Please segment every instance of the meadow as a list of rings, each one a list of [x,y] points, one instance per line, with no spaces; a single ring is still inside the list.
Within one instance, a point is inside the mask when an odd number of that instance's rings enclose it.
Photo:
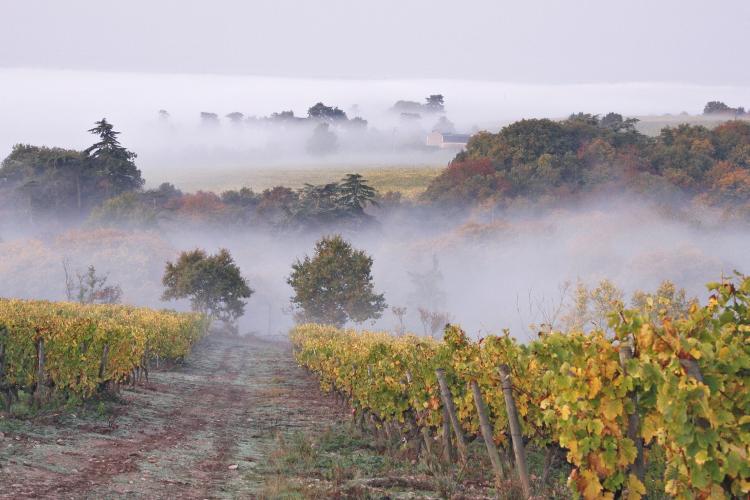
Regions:
[[[251,167],[228,167],[213,169],[209,171],[197,169],[170,172],[169,181],[174,183],[178,188],[188,192],[202,190],[218,192],[247,186],[258,192],[278,186],[287,186],[294,189],[300,188],[306,184],[320,185],[338,181],[351,171],[353,167],[324,165],[304,167],[294,166],[279,166],[271,168]],[[441,164],[414,165],[357,166],[356,171],[365,177],[371,186],[383,194],[390,191],[401,193],[404,198],[414,199],[424,192],[429,184],[445,167]]]

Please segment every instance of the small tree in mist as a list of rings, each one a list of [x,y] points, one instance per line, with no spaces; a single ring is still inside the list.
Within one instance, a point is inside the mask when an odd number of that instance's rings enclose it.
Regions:
[[[398,322],[395,331],[396,335],[400,336],[404,335],[406,330],[405,325],[404,319],[407,311],[406,307],[391,306],[391,311],[397,319]]]
[[[67,260],[63,260],[63,266],[65,274],[66,296],[68,301],[74,301],[83,304],[115,304],[120,302],[122,295],[122,288],[118,285],[107,285],[108,275],[98,275],[94,266],[90,265],[85,273],[73,272],[69,269],[69,264]]]
[[[444,112],[444,99],[443,95],[439,94],[434,94],[428,96],[424,105],[425,109],[431,112]]]
[[[560,325],[564,330],[582,331],[592,329],[607,329],[609,314],[613,311],[623,306],[624,292],[608,279],[603,279],[593,288],[589,287],[584,283],[579,281],[572,293],[572,300],[562,310],[558,310],[555,317],[560,317]],[[550,330],[558,326],[550,322]],[[567,295],[567,288],[561,294]]]
[[[407,272],[414,288],[411,297],[411,301],[421,307],[431,310],[437,310],[445,307],[446,298],[446,294],[443,288],[443,275],[440,269],[439,262],[437,256],[433,254],[431,267],[423,272],[413,271]]]
[[[307,142],[307,150],[310,154],[322,156],[333,153],[338,149],[338,140],[336,135],[330,128],[328,123],[323,122],[318,124],[313,131],[312,135]]]
[[[688,298],[685,288],[678,288],[671,280],[663,280],[655,292],[649,293],[639,290],[633,293],[631,302],[634,307],[649,315],[652,321],[656,323],[665,318],[676,319],[682,319],[688,316],[690,308],[699,303],[695,297]]]
[[[445,116],[441,116],[432,128],[433,131],[442,133],[443,134],[454,134],[456,131],[454,123],[449,120]]]
[[[201,125],[209,127],[216,127],[220,125],[218,114],[211,112],[200,112]]]
[[[295,262],[292,266],[292,272],[287,281],[296,294],[291,298],[292,305],[297,309],[296,317],[300,321],[310,321],[341,326],[350,320],[358,323],[379,318],[386,306],[384,295],[375,293],[371,271],[373,259],[361,250],[356,250],[339,235],[325,237],[316,243],[315,254],[312,258],[305,256],[304,260]]]
[[[226,115],[226,119],[227,117],[233,125],[237,125],[237,126],[242,124],[244,119],[244,114],[240,112],[233,112]]]
[[[217,255],[209,255],[203,250],[197,249],[192,251],[182,252],[176,262],[167,262],[162,282],[165,287],[162,300],[190,298],[192,309],[231,325],[244,314],[245,299],[249,298],[254,292],[243,277],[228,250],[222,248]]]
[[[345,112],[337,107],[327,106],[320,101],[308,109],[308,117],[311,119],[315,119],[329,121],[336,121],[340,120],[343,121],[347,120],[347,116]]]
[[[418,312],[423,326],[424,334],[429,335],[438,339],[440,333],[450,321],[450,316],[446,313],[442,313],[438,311],[432,311],[422,308],[418,308]]]

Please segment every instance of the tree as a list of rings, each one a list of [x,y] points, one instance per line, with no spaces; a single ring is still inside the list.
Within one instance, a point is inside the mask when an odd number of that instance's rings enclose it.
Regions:
[[[240,112],[233,112],[226,115],[226,116],[230,121],[233,125],[241,125],[244,119],[244,114]]]
[[[410,271],[408,274],[414,288],[411,298],[412,302],[421,307],[425,307],[431,310],[437,310],[444,307],[446,302],[446,294],[443,288],[444,277],[440,269],[439,262],[437,255],[432,255],[432,267],[423,272]]]
[[[345,112],[337,107],[333,107],[327,106],[321,102],[319,102],[308,109],[308,118],[330,121],[347,120],[347,116]]]
[[[422,111],[422,104],[416,101],[404,100],[398,100],[391,109],[391,111],[399,113],[418,113]]]
[[[705,105],[704,109],[703,114],[732,113],[735,112],[735,109],[730,107],[723,102],[719,101],[710,101]]]
[[[659,322],[665,318],[669,318],[672,320],[683,319],[687,317],[691,306],[698,304],[697,298],[688,298],[686,290],[678,287],[670,280],[663,280],[654,293],[649,293],[639,290],[633,293],[631,301],[634,308],[638,309],[644,314],[648,315],[653,322]]]
[[[391,311],[397,319],[398,323],[395,329],[395,334],[398,336],[402,336],[405,334],[406,330],[404,319],[407,311],[406,307],[391,306]]]
[[[32,215],[36,212],[51,211],[57,214],[63,214],[69,211],[82,212],[83,208],[95,204],[101,200],[98,176],[91,163],[85,160],[81,152],[59,148],[39,147],[19,144],[14,146],[10,154],[0,165],[0,183],[18,191]]]
[[[242,276],[239,268],[234,262],[228,250],[222,248],[217,255],[207,255],[205,251],[197,249],[186,252],[182,252],[175,263],[167,262],[162,282],[165,287],[162,300],[190,298],[192,309],[229,324],[233,323],[244,314],[245,299],[249,298],[254,292]]]
[[[368,121],[358,116],[356,116],[349,120],[346,124],[349,130],[362,131],[366,130],[368,125]]]
[[[258,201],[258,196],[248,187],[243,187],[238,190],[228,190],[221,193],[221,199],[223,203],[240,207],[251,207],[257,205]]]
[[[94,127],[88,131],[93,134],[99,136],[99,141],[83,151],[86,160],[92,163],[96,171],[106,180],[106,184],[108,196],[115,196],[124,192],[138,190],[144,185],[140,170],[136,166],[133,160],[138,156],[134,153],[129,151],[120,144],[117,137],[120,133],[114,130],[113,125],[106,121],[106,117],[96,122]]]
[[[136,227],[143,228],[152,227],[157,224],[160,214],[160,208],[156,205],[155,200],[148,200],[144,193],[128,192],[109,199],[93,209],[89,217],[89,222],[98,225],[111,225],[119,227]]]
[[[450,316],[446,313],[442,313],[438,311],[432,311],[422,308],[418,308],[418,312],[423,326],[424,335],[439,338],[439,335],[450,321]]]
[[[377,206],[379,204],[375,200],[378,194],[376,190],[367,184],[367,180],[360,174],[355,173],[353,174],[348,174],[341,182],[338,187],[339,197],[339,203],[346,209],[355,215],[359,215],[363,214],[365,206],[369,204]]]
[[[453,134],[456,132],[454,124],[444,116],[441,116],[434,126],[432,127],[432,131],[437,132],[444,134]]]
[[[328,123],[319,123],[314,130],[312,135],[307,143],[307,151],[312,154],[323,156],[335,152],[338,148],[338,142],[336,134],[332,131],[331,131]]]
[[[277,122],[282,122],[293,121],[298,119],[294,114],[293,110],[286,110],[288,111],[275,112],[270,115],[267,119],[268,121]],[[304,118],[298,118],[301,120]]]
[[[264,190],[259,197],[259,201],[255,212],[264,220],[273,224],[277,224],[287,220],[294,207],[298,204],[299,199],[297,193],[290,188],[282,186],[276,186],[272,188]]]
[[[293,287],[295,294],[290,300],[297,311],[297,319],[341,326],[350,320],[357,323],[379,318],[386,306],[384,295],[375,293],[371,271],[373,259],[361,250],[356,250],[339,235],[323,238],[316,243],[314,257],[305,256],[304,261],[297,260],[292,266],[292,273],[286,282]]]
[[[444,99],[443,95],[439,94],[434,94],[426,97],[426,103],[424,106],[427,111],[434,112],[444,112]]]
[[[201,122],[203,126],[214,127],[219,125],[219,119],[217,114],[212,112],[201,112],[200,114]]]
[[[299,190],[298,197],[299,203],[291,210],[290,215],[295,222],[307,225],[314,223],[325,223],[332,222],[338,219],[342,212],[341,208],[338,202],[339,196],[339,184],[334,182],[322,185],[314,185],[307,183]]]
[[[69,264],[67,260],[63,260],[63,266],[65,274],[66,290],[66,296],[68,301],[74,301],[84,304],[115,304],[119,303],[122,295],[122,288],[118,285],[107,285],[108,275],[101,276],[96,273],[95,267],[91,265],[87,268],[87,272],[83,274],[76,272],[74,277],[69,269]]]
[[[616,285],[607,279],[602,279],[595,288],[590,288],[584,283],[579,281],[573,291],[572,303],[567,306],[564,311],[557,310],[553,316],[563,312],[561,321],[565,330],[585,331],[591,328],[605,330],[607,326],[610,312],[622,306],[624,294]],[[554,328],[553,321],[547,321],[549,330]],[[562,293],[567,296],[567,285]]]
[[[635,131],[635,125],[640,121],[636,118],[630,118],[624,119],[622,115],[618,113],[610,112],[600,119],[598,125],[603,128],[610,129],[616,132],[624,131],[629,132]]]

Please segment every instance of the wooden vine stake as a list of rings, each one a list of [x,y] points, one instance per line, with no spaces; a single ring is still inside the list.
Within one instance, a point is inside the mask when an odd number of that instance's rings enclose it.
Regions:
[[[642,483],[645,477],[644,445],[643,439],[640,435],[640,420],[638,412],[638,398],[635,391],[631,391],[628,395],[633,404],[634,412],[628,416],[628,422],[627,437],[632,440],[636,447],[637,455],[634,463],[630,469]],[[619,357],[624,376],[627,375],[627,361],[633,358],[633,352],[631,347],[628,343],[622,342],[619,347]]]
[[[505,476],[502,464],[498,450],[494,442],[494,434],[492,426],[489,420],[488,411],[486,406],[483,400],[480,388],[476,380],[472,380],[470,384],[478,414],[481,431],[494,471],[498,488],[501,484]]]
[[[525,449],[517,411],[512,391],[512,383],[510,369],[507,364],[501,364],[498,369],[500,376],[506,407],[508,420],[517,469],[523,492],[525,498],[531,498],[531,490],[529,476],[527,467]]]
[[[5,344],[3,340],[6,331],[4,327],[0,327],[0,390],[3,390],[6,396],[6,400],[5,402],[7,410],[10,411],[12,403],[12,397],[11,392],[9,387],[6,387],[4,382],[5,378]]]
[[[5,329],[2,327],[0,327],[0,385],[2,385],[5,375],[5,361],[4,363],[5,355],[5,343],[3,340],[5,333]]]
[[[445,377],[445,371],[437,368],[436,373],[440,389],[442,401],[447,413],[456,438],[456,442],[461,462],[465,464],[468,459],[468,446],[457,416],[452,396]]]
[[[44,343],[43,339],[38,339],[36,344],[37,356],[37,370],[36,379],[37,383],[36,390],[34,394],[34,399],[36,403],[41,404],[46,396],[46,386],[45,362]]]
[[[693,359],[680,359],[680,363],[683,368],[688,376],[689,377],[701,383],[705,383],[703,377],[697,362]]]
[[[446,407],[443,403],[442,408],[442,431],[444,446],[444,460],[449,463],[454,463],[456,460],[456,451],[453,445],[451,433],[451,427],[450,418]]]
[[[105,344],[104,348],[103,348],[98,376],[100,381],[100,388],[103,390],[107,388],[107,383],[104,379],[106,373],[109,353],[109,345]]]

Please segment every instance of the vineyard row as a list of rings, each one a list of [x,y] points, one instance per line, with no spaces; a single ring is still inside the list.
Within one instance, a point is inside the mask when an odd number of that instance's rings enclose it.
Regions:
[[[185,356],[193,345],[206,331],[207,321],[204,316],[192,313],[181,313],[118,305],[82,305],[73,303],[0,299],[0,392],[9,408],[21,390],[34,395],[35,402],[42,403],[52,394],[85,398],[105,388],[128,382],[133,383],[148,373],[149,361],[156,359],[178,360]]]
[[[378,427],[401,429],[405,436],[424,439],[426,451],[437,438],[448,448],[452,440],[464,460],[467,437],[482,435],[498,479],[509,473],[496,448],[515,451],[515,466],[526,494],[530,494],[525,469],[524,449],[530,443],[540,449],[563,449],[572,469],[568,482],[571,489],[585,499],[645,496],[644,473],[653,456],[663,457],[663,489],[676,498],[746,498],[750,491],[750,279],[740,276],[735,281],[709,284],[710,297],[706,306],[693,305],[683,318],[667,318],[668,304],[650,301],[645,310],[613,309],[607,330],[544,333],[528,344],[521,344],[507,333],[473,341],[457,326],[447,324],[443,341],[373,332],[360,332],[313,324],[299,325],[290,332],[297,362],[319,376],[322,388],[345,397],[359,418],[374,421]]]

